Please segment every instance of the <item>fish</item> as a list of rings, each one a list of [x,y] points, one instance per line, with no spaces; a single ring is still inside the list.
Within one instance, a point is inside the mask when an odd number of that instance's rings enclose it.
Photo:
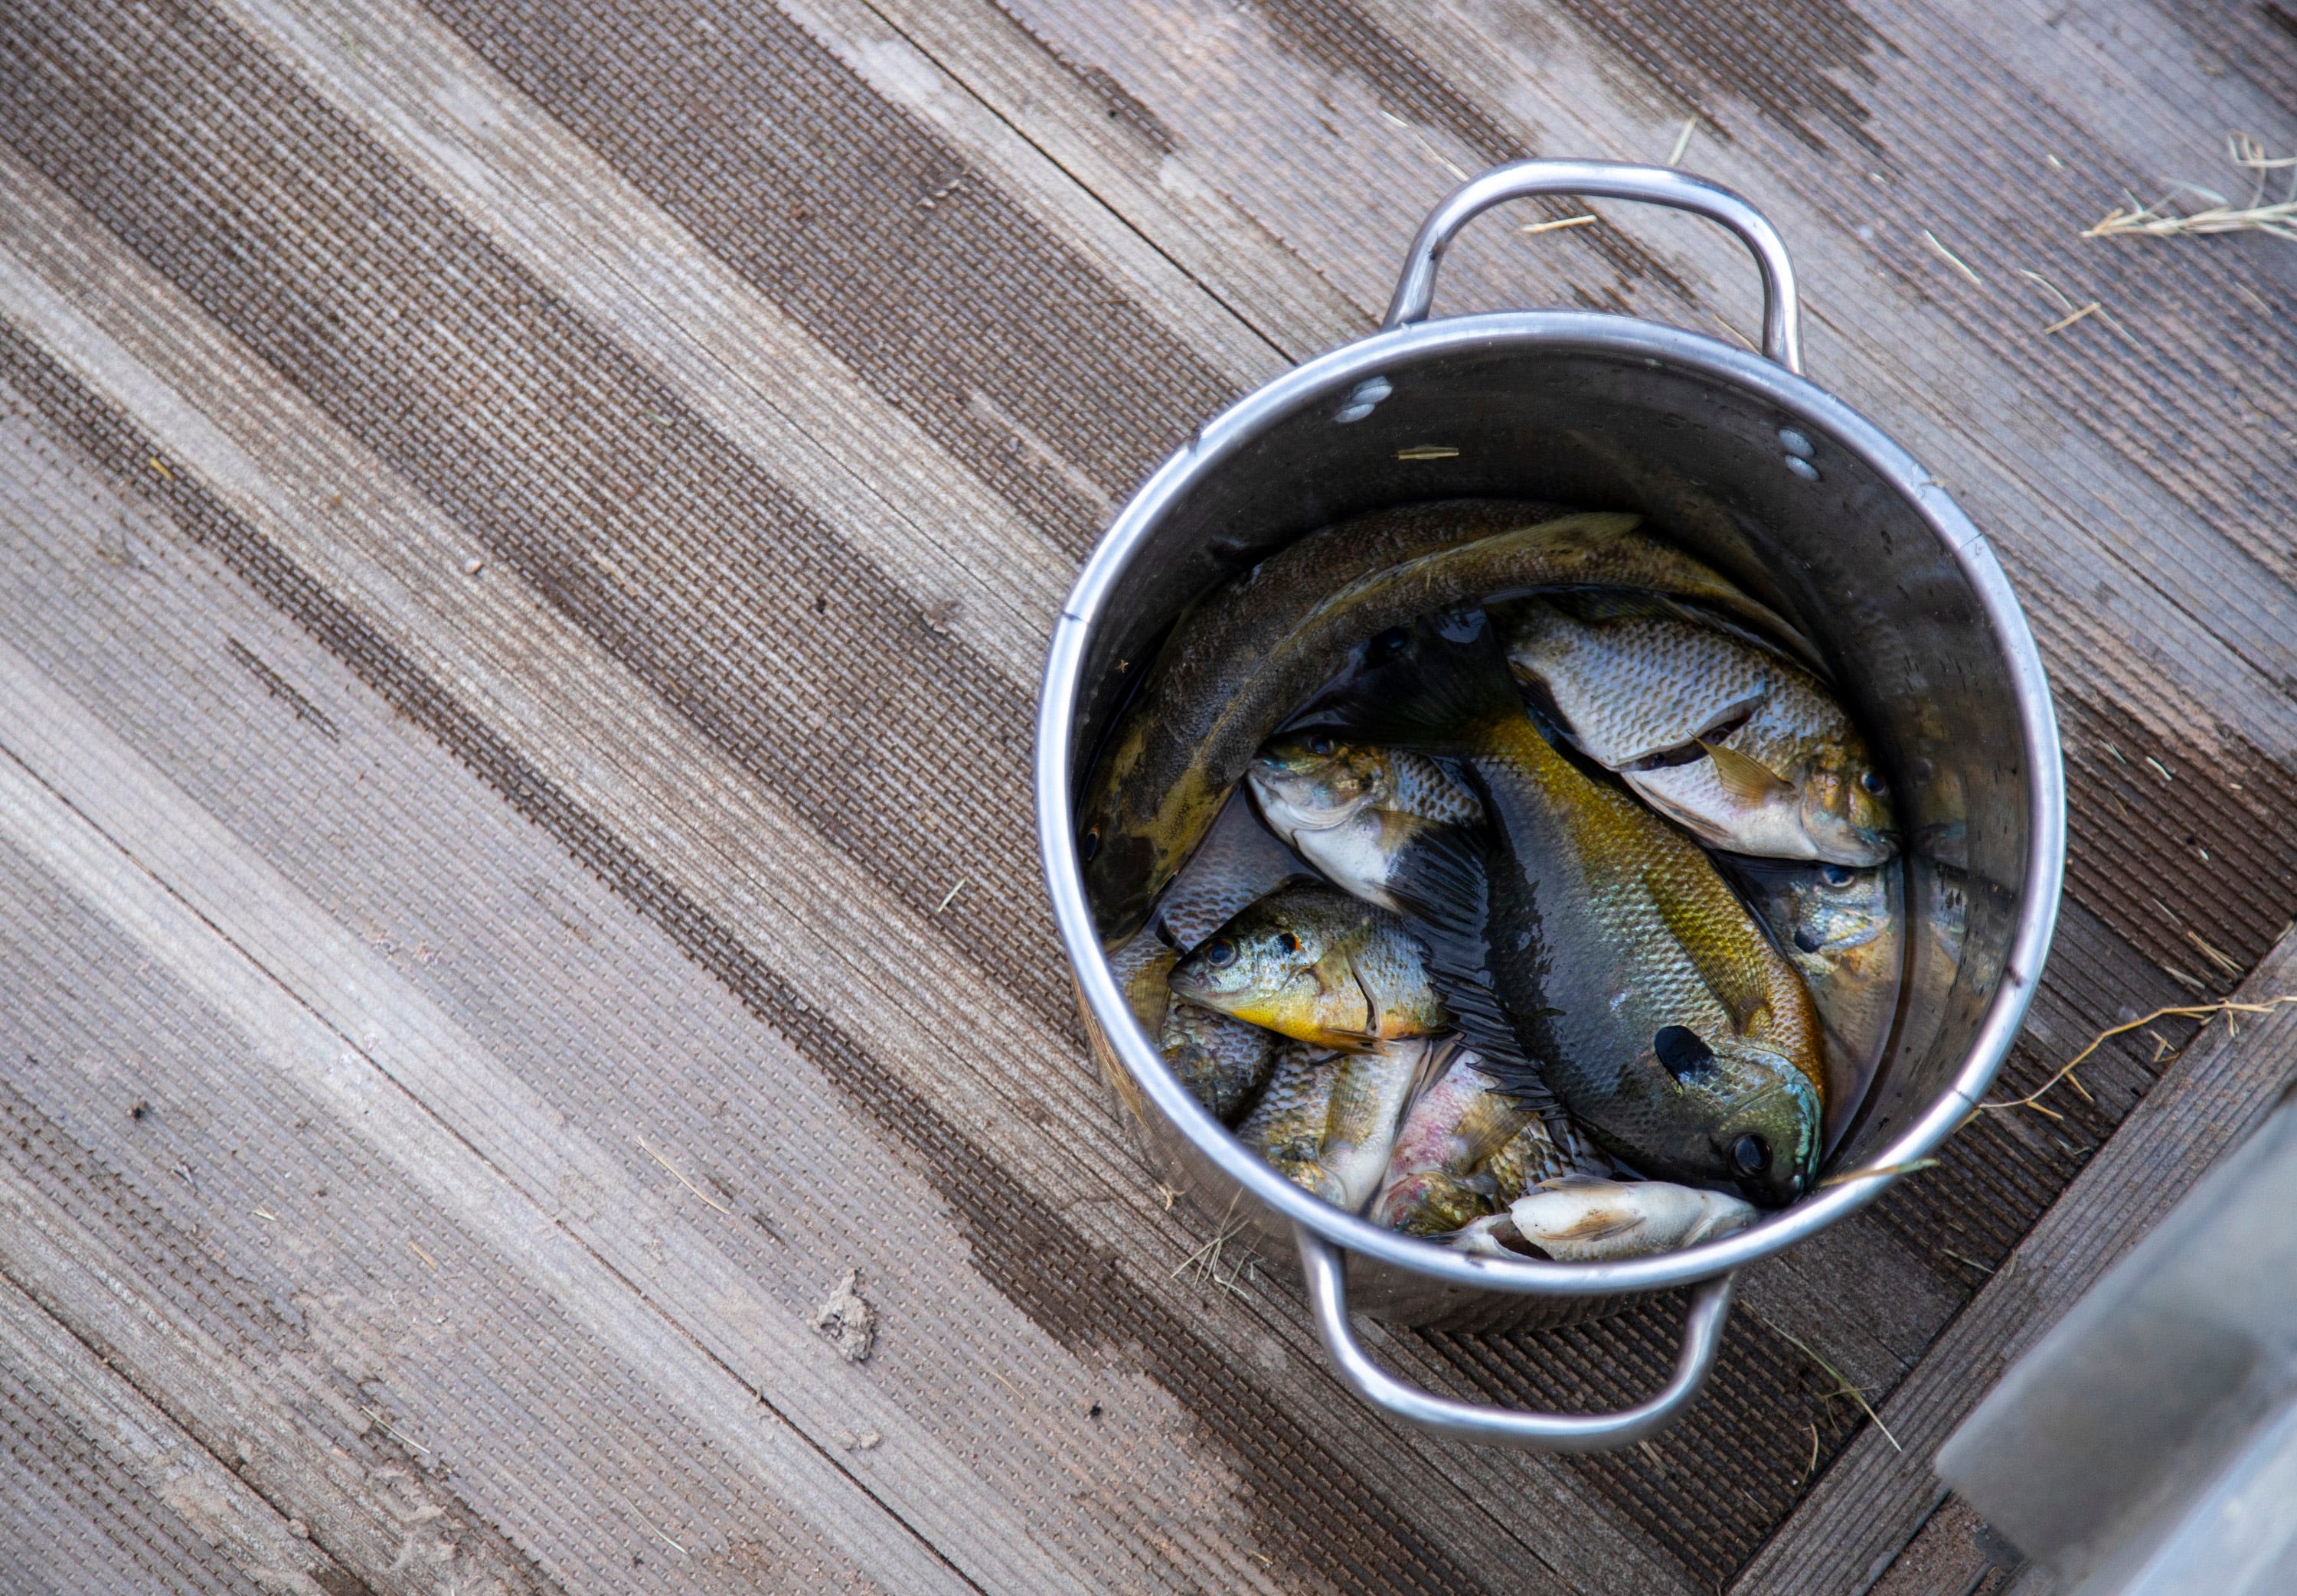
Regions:
[[[1078,804],[1076,845],[1096,928],[1105,949],[1119,947],[1146,924],[1153,905],[1198,846],[1263,744],[1299,703],[1327,684],[1369,642],[1430,609],[1547,587],[1612,587],[1656,590],[1704,602],[1815,660],[1815,653],[1783,619],[1700,562],[1640,530],[1640,516],[1624,513],[1577,513],[1528,501],[1460,499],[1387,509],[1338,523],[1297,539],[1199,599],[1176,622],[1092,763]]]
[[[1420,949],[1396,916],[1324,884],[1305,883],[1285,886],[1247,908],[1173,966],[1167,981],[1173,996],[1295,1039],[1338,1049],[1370,1047],[1380,1041],[1430,1034],[1449,1024]]]
[[[1276,736],[1258,753],[1247,774],[1247,786],[1265,825],[1328,879],[1354,895],[1397,912],[1404,906],[1385,884],[1404,854],[1442,835],[1445,828],[1480,824],[1481,802],[1436,761],[1415,753],[1348,744],[1325,729],[1312,728]]]
[[[1274,1037],[1264,1029],[1173,997],[1168,982],[1177,962],[1243,909],[1288,882],[1313,880],[1303,862],[1254,819],[1249,805],[1239,799],[1223,810],[1203,845],[1160,900],[1151,923],[1108,958],[1121,993],[1169,1066],[1203,1106],[1223,1123],[1231,1123],[1266,1079],[1273,1065]]]
[[[1544,1182],[1511,1202],[1505,1213],[1472,1222],[1453,1243],[1463,1251],[1505,1257],[1516,1250],[1505,1244],[1517,1241],[1560,1262],[1610,1262],[1676,1250],[1743,1230],[1760,1216],[1754,1205],[1727,1194],[1659,1181],[1625,1181],[1573,1173]]]
[[[1373,1197],[1387,1165],[1406,1100],[1437,1043],[1418,1038],[1387,1041],[1350,1052],[1338,1052],[1293,1040],[1279,1044],[1274,1069],[1259,1099],[1238,1128],[1237,1136],[1294,1182],[1346,1211],[1358,1212]]]
[[[1338,1176],[1321,1162],[1332,1094],[1338,1082],[1342,1054],[1308,1043],[1287,1040],[1277,1046],[1272,1073],[1258,1099],[1236,1129],[1237,1138],[1287,1178],[1327,1202],[1344,1207],[1345,1189]]]
[[[1552,1115],[1499,1090],[1497,1079],[1484,1070],[1475,1055],[1464,1052],[1450,1061],[1443,1075],[1413,1099],[1398,1132],[1382,1185],[1370,1212],[1373,1222],[1389,1229],[1425,1237],[1445,1236],[1497,1211],[1534,1184],[1567,1173],[1610,1169],[1560,1115]]]
[[[1750,855],[1873,868],[1895,856],[1899,842],[1888,785],[1849,717],[1817,677],[1737,627],[1664,597],[1608,594],[1545,596],[1504,606],[1509,661],[1519,678],[1539,687],[1577,749],[1619,777],[1651,804],[1711,846]]]
[[[1766,1207],[1783,1206],[1809,1189],[1816,1176],[1825,1086],[1819,1018],[1802,980],[1697,843],[1610,781],[1585,771],[1544,736],[1514,689],[1496,633],[1480,610],[1424,619],[1385,669],[1363,677],[1323,712],[1341,717],[1362,739],[1454,757],[1487,811],[1481,891],[1468,891],[1452,877],[1391,881],[1407,902],[1445,1009],[1507,1090],[1552,1091],[1603,1150],[1641,1175],[1732,1190]]]
[[[1777,938],[1782,953],[1801,975],[1822,1021],[1828,1072],[1828,1141],[1836,1139],[1878,1065],[1892,1030],[1906,955],[1904,884],[1898,865],[1857,870],[1840,864],[1797,864],[1725,856],[1717,862]]]
[[[1160,1055],[1199,1103],[1223,1123],[1232,1123],[1267,1080],[1273,1067],[1278,1038],[1273,1032],[1198,1005],[1173,999],[1157,1033]]]
[[[1185,953],[1198,947],[1241,910],[1287,884],[1315,880],[1315,871],[1256,819],[1248,798],[1239,792],[1225,805],[1198,851],[1155,905],[1150,926],[1164,944]]]
[[[1170,972],[1181,955],[1148,928],[1110,958],[1129,1008],[1157,1046],[1161,1057],[1198,1102],[1216,1118],[1229,1123],[1265,1081],[1273,1063],[1274,1034],[1262,1028],[1173,997],[1169,989]]]

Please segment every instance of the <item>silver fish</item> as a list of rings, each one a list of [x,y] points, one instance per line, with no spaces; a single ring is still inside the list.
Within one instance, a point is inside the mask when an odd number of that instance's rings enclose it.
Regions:
[[[1742,1230],[1760,1217],[1758,1210],[1736,1197],[1664,1181],[1623,1181],[1575,1174],[1545,1182],[1515,1200],[1505,1213],[1473,1222],[1458,1241],[1461,1249],[1496,1256],[1509,1255],[1508,1239],[1525,1244],[1560,1262],[1610,1262],[1677,1250]]]
[[[1707,622],[1673,601],[1620,595],[1559,596],[1504,605],[1510,663],[1519,677],[1543,688],[1580,751],[1618,774],[1644,799],[1711,846],[1762,857],[1825,860],[1860,868],[1881,864],[1897,851],[1898,836],[1886,785],[1848,716],[1816,677],[1737,629]]]
[[[1437,761],[1422,754],[1346,743],[1324,729],[1310,728],[1273,738],[1256,756],[1247,774],[1250,789],[1268,826],[1335,884],[1364,900],[1398,912],[1407,907],[1388,887],[1407,851],[1444,827],[1478,824],[1484,817],[1481,803]]]

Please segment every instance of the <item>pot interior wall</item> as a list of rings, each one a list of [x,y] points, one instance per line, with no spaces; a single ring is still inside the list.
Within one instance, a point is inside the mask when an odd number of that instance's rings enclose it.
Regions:
[[[2014,929],[2029,838],[2025,759],[2015,703],[1984,610],[1938,536],[1896,489],[1823,431],[1762,398],[1705,374],[1614,353],[1519,345],[1430,356],[1385,373],[1393,391],[1361,420],[1337,421],[1343,400],[1330,398],[1284,417],[1199,477],[1151,531],[1091,638],[1074,748],[1081,777],[1119,703],[1118,661],[1144,659],[1188,602],[1305,532],[1375,507],[1458,496],[1523,497],[1592,509],[1629,509],[1798,623],[1816,642],[1892,786],[1907,841],[1909,958],[1896,1032],[1877,1079],[1835,1160],[1855,1159],[1888,1140],[1947,1088],[1992,998]],[[1437,458],[1398,459],[1438,448],[1458,451]]]

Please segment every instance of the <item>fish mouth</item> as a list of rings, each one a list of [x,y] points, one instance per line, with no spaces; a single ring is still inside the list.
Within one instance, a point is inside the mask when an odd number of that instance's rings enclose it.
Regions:
[[[1889,863],[1901,850],[1901,837],[1898,832],[1839,824],[1813,827],[1807,823],[1804,828],[1812,843],[1816,861],[1866,869]]]
[[[1346,822],[1361,805],[1362,799],[1332,798],[1321,780],[1280,767],[1268,768],[1263,761],[1249,773],[1250,785],[1264,810],[1280,809],[1285,823],[1298,829],[1326,830]]]
[[[1168,990],[1173,995],[1207,1008],[1218,1008],[1217,1004],[1213,1001],[1219,994],[1205,977],[1198,974],[1177,968],[1168,975],[1166,983]]]

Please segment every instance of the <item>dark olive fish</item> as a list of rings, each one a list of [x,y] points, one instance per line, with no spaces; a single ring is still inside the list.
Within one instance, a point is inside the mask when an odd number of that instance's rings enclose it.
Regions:
[[[1381,511],[1308,535],[1201,600],[1176,626],[1087,780],[1080,804],[1077,841],[1090,900],[1104,947],[1119,946],[1146,922],[1151,905],[1193,851],[1268,736],[1302,702],[1335,676],[1365,641],[1423,613],[1499,593],[1560,586],[1640,588],[1699,599],[1769,634],[1793,639],[1786,622],[1700,563],[1636,529],[1641,518],[1626,514],[1566,514],[1551,506],[1503,500],[1457,500]]]
[[[1517,697],[1498,642],[1479,612],[1418,623],[1389,664],[1351,687],[1348,700],[1329,706],[1370,741],[1417,746],[1457,759],[1490,816],[1483,892],[1470,894],[1434,884],[1417,907],[1447,1003],[1491,1071],[1509,1085],[1551,1089],[1604,1149],[1644,1175],[1733,1189],[1763,1205],[1783,1205],[1811,1188],[1819,1157],[1824,1079],[1819,1021],[1802,982],[1699,846],[1610,782],[1590,776],[1548,743]],[[1478,1001],[1487,994],[1503,1011],[1507,1033],[1491,1035]]]

